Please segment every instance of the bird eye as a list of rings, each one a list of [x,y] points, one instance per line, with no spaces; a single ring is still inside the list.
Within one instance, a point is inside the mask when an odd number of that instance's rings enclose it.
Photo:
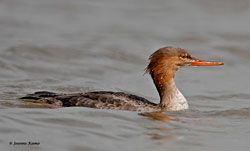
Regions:
[[[188,53],[184,53],[179,56],[183,59],[191,59],[192,58]]]
[[[187,54],[187,57],[185,58],[192,59],[191,55]]]

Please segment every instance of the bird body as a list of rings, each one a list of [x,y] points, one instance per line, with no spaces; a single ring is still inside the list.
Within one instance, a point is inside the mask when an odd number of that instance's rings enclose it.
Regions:
[[[149,58],[149,63],[145,70],[150,74],[152,78],[160,97],[160,103],[158,104],[151,102],[146,99],[132,94],[128,94],[123,92],[99,91],[88,92],[84,93],[64,94],[59,94],[51,92],[45,91],[36,92],[32,94],[29,94],[21,98],[25,100],[32,100],[32,102],[48,104],[59,107],[67,107],[78,106],[102,109],[113,109],[134,111],[143,112],[166,111],[175,111],[188,109],[188,103],[186,99],[178,89],[175,84],[174,78],[176,71],[180,68],[184,66],[218,66],[224,64],[221,62],[215,62],[199,60],[193,57],[185,49],[179,48],[169,47],[161,48],[152,54]]]

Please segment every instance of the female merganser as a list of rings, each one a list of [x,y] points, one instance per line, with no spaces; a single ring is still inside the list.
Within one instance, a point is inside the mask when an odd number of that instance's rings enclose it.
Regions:
[[[180,67],[187,66],[216,66],[223,65],[223,62],[215,62],[199,60],[193,57],[184,49],[180,48],[168,47],[164,47],[154,52],[149,58],[149,63],[145,70],[150,74],[156,87],[160,97],[160,103],[158,104],[153,103],[144,98],[135,95],[122,92],[100,91],[88,92],[84,93],[66,94],[59,94],[51,92],[43,91],[36,92],[33,94],[29,94],[21,99],[31,100],[36,103],[43,103],[60,107],[65,107],[78,106],[102,109],[113,109],[135,111],[142,112],[165,111],[175,111],[188,109],[188,104],[185,98],[176,86],[174,81],[175,73]]]

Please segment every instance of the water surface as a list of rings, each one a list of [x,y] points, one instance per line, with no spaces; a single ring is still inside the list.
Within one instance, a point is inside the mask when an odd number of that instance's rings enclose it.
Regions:
[[[151,150],[159,151],[168,150],[208,150],[249,150],[250,128],[250,96],[249,92],[250,38],[250,3],[245,0],[236,1],[230,0],[209,1],[189,0],[174,1],[156,0],[152,1],[146,0],[87,0],[83,1],[75,0],[42,0],[1,0],[0,5],[0,105],[1,110],[0,123],[0,145],[2,150],[69,150],[74,151],[87,150],[91,151],[98,150],[104,151]],[[221,67],[205,68],[201,67],[193,68],[189,67],[178,71],[176,78],[178,86],[187,98],[191,107],[189,111],[158,114],[139,114],[135,112],[102,110],[77,107],[54,109],[27,107],[17,98],[26,94],[41,90],[46,90],[65,93],[82,92],[93,90],[104,90],[123,91],[142,96],[154,102],[158,102],[158,95],[148,74],[143,76],[148,56],[157,49],[164,46],[171,46],[188,48],[192,54],[199,58],[224,61],[226,66]],[[41,145],[8,145],[13,141],[20,142],[39,142]]]

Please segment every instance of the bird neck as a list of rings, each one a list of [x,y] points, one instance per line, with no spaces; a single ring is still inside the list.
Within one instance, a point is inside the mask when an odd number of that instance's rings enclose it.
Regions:
[[[177,110],[181,110],[189,108],[187,102],[185,98],[177,88],[174,80],[175,74],[176,69],[171,69],[171,68],[169,69],[165,69],[165,71],[157,72],[151,74],[153,80],[159,94],[160,98],[160,102],[159,106],[163,109],[161,110],[170,110],[172,111]]]

